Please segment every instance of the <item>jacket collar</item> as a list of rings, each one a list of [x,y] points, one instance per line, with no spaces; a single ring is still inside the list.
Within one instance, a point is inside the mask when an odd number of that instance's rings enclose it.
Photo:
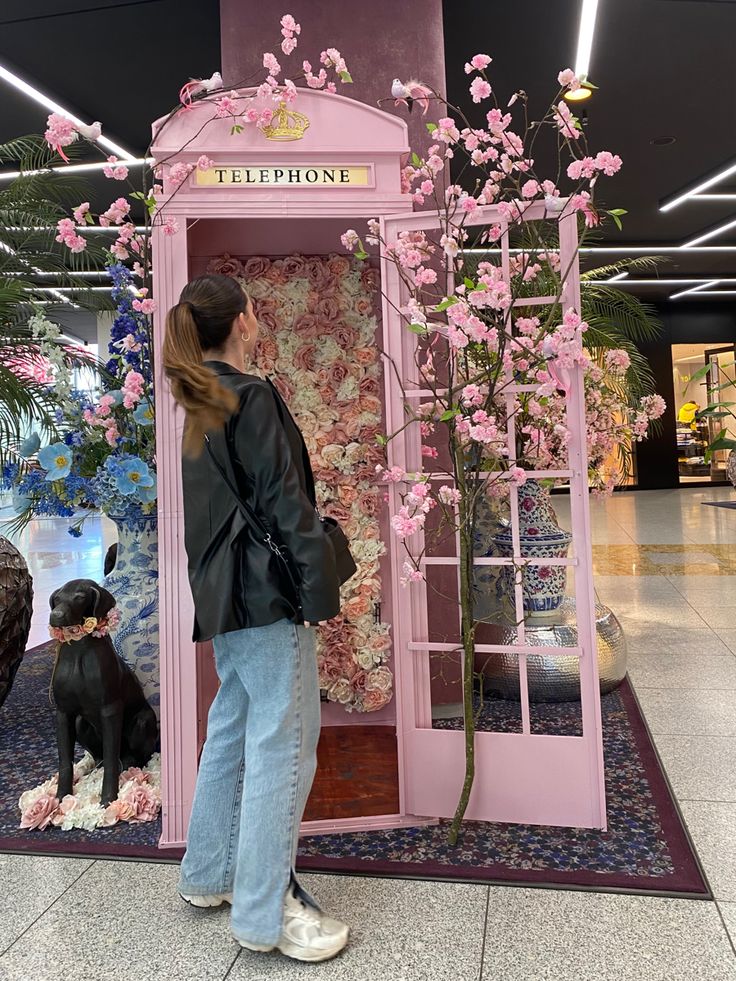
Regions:
[[[207,360],[202,363],[218,375],[240,375],[245,373],[238,370],[231,365],[227,363],[215,360]]]

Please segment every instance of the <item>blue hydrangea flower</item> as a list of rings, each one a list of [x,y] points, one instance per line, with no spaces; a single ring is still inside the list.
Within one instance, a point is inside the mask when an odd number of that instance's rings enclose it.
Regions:
[[[40,447],[41,443],[40,437],[38,433],[34,432],[20,444],[19,451],[22,457],[27,458],[32,456],[37,453]]]
[[[137,424],[141,426],[151,426],[154,422],[154,414],[152,405],[147,401],[141,401],[132,415]]]
[[[60,480],[68,476],[71,470],[72,462],[72,450],[63,443],[55,443],[40,450],[38,456],[39,465],[47,472],[44,480],[51,481]]]
[[[139,495],[141,489],[150,488],[154,485],[154,477],[150,472],[147,464],[138,457],[131,457],[121,462],[117,470],[116,487],[123,495]]]

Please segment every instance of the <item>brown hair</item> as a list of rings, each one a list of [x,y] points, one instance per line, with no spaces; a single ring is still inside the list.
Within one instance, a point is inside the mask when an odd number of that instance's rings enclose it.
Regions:
[[[162,357],[163,369],[170,382],[173,395],[177,403],[185,410],[184,451],[187,456],[197,456],[203,448],[204,433],[223,425],[238,407],[238,398],[234,392],[222,385],[215,373],[203,365],[203,352],[221,350],[231,333],[233,320],[247,308],[248,295],[233,278],[223,275],[206,275],[194,279],[185,286],[176,305],[167,312]]]

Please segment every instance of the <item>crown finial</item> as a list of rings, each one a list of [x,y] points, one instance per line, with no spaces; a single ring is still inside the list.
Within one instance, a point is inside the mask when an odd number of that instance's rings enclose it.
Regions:
[[[304,114],[288,109],[286,103],[282,101],[279,105],[269,125],[262,129],[267,139],[284,142],[302,139],[310,124],[309,120]]]

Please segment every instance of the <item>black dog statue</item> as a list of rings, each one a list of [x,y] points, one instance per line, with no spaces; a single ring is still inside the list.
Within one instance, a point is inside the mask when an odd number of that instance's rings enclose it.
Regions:
[[[98,636],[73,629],[66,636],[82,635],[78,638],[61,641],[52,680],[56,711],[59,770],[57,797],[61,800],[64,796],[73,792],[73,761],[76,740],[90,753],[97,764],[102,760],[104,767],[101,801],[104,807],[118,797],[120,770],[133,766],[143,767],[159,747],[159,731],[155,713],[145,698],[140,682],[129,666],[117,655],[109,635]],[[50,596],[50,626],[56,628],[90,627],[89,618],[95,618],[104,633],[104,621],[117,602],[111,594],[91,580],[73,579]]]

